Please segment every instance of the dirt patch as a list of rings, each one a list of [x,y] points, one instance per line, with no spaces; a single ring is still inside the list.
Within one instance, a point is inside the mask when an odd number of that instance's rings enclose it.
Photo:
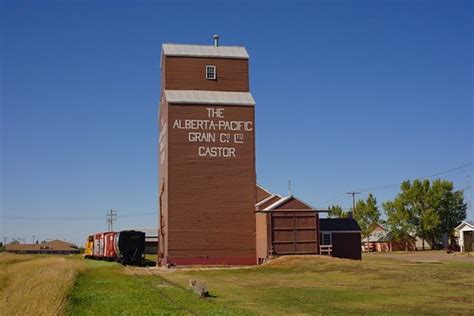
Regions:
[[[302,260],[303,259],[308,261],[324,263],[330,262],[334,262],[334,260],[342,260],[340,259],[328,256],[312,255],[300,256],[294,255],[296,256],[282,256],[268,261],[259,267],[289,267],[301,264]]]
[[[444,299],[443,300],[443,301],[450,302],[456,302],[467,303],[471,303],[472,301],[472,300],[466,297],[448,297]]]
[[[185,267],[174,267],[170,268],[162,267],[147,267],[149,268],[141,267],[125,267],[123,272],[126,274],[137,275],[165,275],[170,274],[176,272],[184,272],[207,271],[228,270],[251,269],[257,266],[216,266],[212,267],[202,266],[187,266]]]
[[[453,253],[449,254],[445,251],[424,251],[402,252],[393,252],[381,253],[383,252],[364,254],[368,257],[379,258],[386,258],[393,259],[402,260],[414,263],[430,263],[453,262],[474,262],[474,255],[467,254],[463,253]]]

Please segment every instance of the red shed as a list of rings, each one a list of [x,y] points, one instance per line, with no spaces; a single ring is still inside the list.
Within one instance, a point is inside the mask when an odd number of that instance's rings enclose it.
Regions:
[[[258,186],[260,199],[256,205],[256,222],[257,254],[258,262],[263,263],[266,259],[283,255],[301,255],[312,254],[331,255],[335,257],[354,259],[361,259],[361,238],[360,227],[354,219],[320,219],[318,214],[327,210],[317,210],[310,205],[291,195],[283,198]]]
[[[277,195],[269,195],[257,204],[256,223],[257,245],[257,257],[260,264],[267,259],[275,256],[286,255],[319,254],[319,218],[318,211],[309,205],[293,196],[289,196],[282,198]],[[266,205],[275,199],[270,205]]]

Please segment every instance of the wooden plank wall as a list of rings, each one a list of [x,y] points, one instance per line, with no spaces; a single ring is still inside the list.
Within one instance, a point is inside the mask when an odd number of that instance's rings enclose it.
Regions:
[[[176,57],[165,57],[165,63],[166,65],[164,73],[166,80],[164,87],[169,90],[202,90],[225,91],[236,91],[249,92],[248,67],[248,60],[240,59],[208,58]],[[205,80],[206,65],[216,65],[217,80]]]

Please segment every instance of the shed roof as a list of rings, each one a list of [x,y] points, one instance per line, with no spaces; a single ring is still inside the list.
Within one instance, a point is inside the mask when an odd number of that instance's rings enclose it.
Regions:
[[[249,56],[245,47],[237,46],[225,46],[203,45],[175,44],[166,43],[162,45],[162,54],[165,56],[177,56],[200,57],[230,58],[237,59],[248,59]]]
[[[239,92],[217,91],[193,90],[165,90],[164,92],[166,100],[171,104],[194,104],[227,105],[255,106],[255,101],[250,92]]]
[[[283,197],[276,201],[272,204],[265,208],[263,211],[269,211],[277,209],[281,206],[285,204],[287,202],[291,200],[296,200],[307,207],[307,209],[302,209],[298,211],[302,211],[308,210],[312,211],[316,211],[316,209],[310,205],[306,203],[292,195],[288,195],[290,196]]]
[[[281,197],[279,195],[275,195],[274,194],[270,195],[260,201],[256,204],[254,205],[258,207],[259,206],[267,202],[273,198],[274,198],[276,197],[280,199]],[[279,201],[278,199],[277,202]]]
[[[324,219],[320,219],[320,231],[350,231],[359,232],[361,231],[360,227],[355,219],[351,218],[326,218]]]
[[[291,194],[290,196],[288,196],[281,198],[274,203],[265,208],[264,211],[268,211],[272,210],[288,201],[292,198]]]
[[[467,226],[474,230],[474,221],[470,221],[471,220],[467,221],[464,221],[459,225],[455,228],[455,230],[459,230],[465,227],[466,226]]]

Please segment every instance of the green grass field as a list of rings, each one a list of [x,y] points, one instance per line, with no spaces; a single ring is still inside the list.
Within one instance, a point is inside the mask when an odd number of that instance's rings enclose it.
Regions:
[[[365,255],[363,261],[344,260],[314,256],[310,257],[285,257],[259,267],[232,269],[177,269],[172,271],[164,269],[123,267],[115,263],[87,260],[77,257],[66,260],[47,260],[43,257],[28,256],[27,261],[38,269],[45,265],[54,270],[54,264],[73,267],[77,271],[67,275],[75,275],[75,281],[61,287],[61,300],[45,309],[33,306],[29,310],[41,310],[46,312],[34,314],[40,315],[56,314],[87,315],[219,314],[331,314],[396,315],[445,314],[474,315],[474,257],[459,257],[463,260],[455,260],[442,252],[428,252],[416,257],[408,253],[394,253],[389,256],[378,254]],[[16,301],[20,303],[22,296],[28,298],[29,287],[14,286],[16,293],[9,293],[8,288],[15,285],[17,276],[4,274],[0,283],[2,296],[16,297]],[[188,284],[191,278],[207,282],[211,297],[203,300],[191,291]],[[3,271],[17,271],[16,265],[27,265],[21,256],[9,255],[8,260],[0,254],[0,261]],[[16,313],[15,306],[10,303],[8,315],[26,315],[20,304]],[[52,300],[48,297],[40,297],[33,304],[43,304]],[[54,285],[45,276],[44,283],[47,289]],[[29,277],[22,276],[21,281]],[[37,284],[41,284],[37,275]]]
[[[300,313],[323,314],[362,314],[366,315],[397,314],[401,315],[412,314],[474,314],[474,263],[458,262],[426,263],[414,263],[401,260],[380,258],[369,254],[362,262],[317,257],[303,258],[283,258],[277,262],[253,269],[187,272],[169,274],[164,278],[184,287],[192,277],[208,283],[210,292],[216,296],[214,302],[228,306],[238,306],[251,313],[260,314],[291,314]]]
[[[226,307],[208,300],[201,299],[192,292],[170,283],[161,277],[148,275],[135,275],[127,274],[124,268],[115,263],[87,260],[88,270],[78,278],[69,298],[67,313],[71,315],[144,315],[167,314],[198,314],[227,313]],[[236,314],[239,311],[235,309]]]

